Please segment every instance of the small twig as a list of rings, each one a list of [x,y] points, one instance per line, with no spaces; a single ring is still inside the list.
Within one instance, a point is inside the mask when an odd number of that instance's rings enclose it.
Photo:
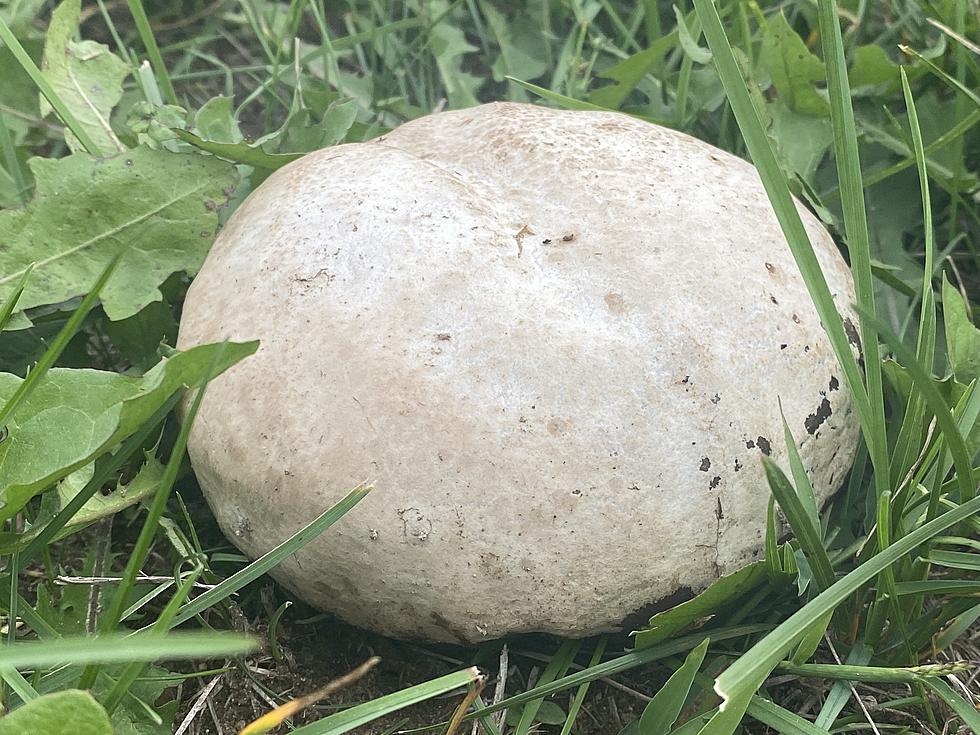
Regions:
[[[95,575],[99,575],[103,572],[111,536],[111,531],[113,516],[109,516],[98,524],[97,531],[98,540],[92,570]],[[86,617],[86,631],[88,635],[94,635],[97,629],[99,613],[101,609],[101,587],[93,584],[90,589]]]
[[[946,25],[932,18],[927,18],[927,22],[951,37],[976,54],[980,55],[980,47],[973,43],[969,40]]]
[[[486,683],[486,677],[481,673],[470,686],[464,698],[456,708],[447,728],[445,735],[455,735],[456,731],[473,702],[481,693]]]
[[[254,735],[267,732],[271,729],[278,726],[282,721],[300,711],[314,704],[337,691],[354,683],[366,675],[381,661],[380,657],[373,656],[356,668],[346,674],[331,681],[324,686],[310,694],[294,699],[277,707],[273,701],[269,703],[275,708],[259,717],[243,729],[239,735]],[[263,698],[267,699],[266,694],[252,684]]]
[[[55,579],[55,583],[62,586],[71,585],[97,585],[114,584],[122,581],[122,577],[58,575]],[[140,574],[136,578],[136,583],[157,583],[174,582],[178,581],[174,577],[166,576]],[[196,583],[192,586],[202,589],[210,589],[218,586],[202,583]]]
[[[501,650],[499,661],[499,668],[498,677],[493,697],[492,704],[497,705],[504,700],[509,664],[509,653],[507,645],[505,643]],[[503,723],[506,713],[506,708],[493,715],[493,722],[502,733]]]
[[[174,735],[182,735],[190,726],[193,721],[205,706],[210,696],[220,690],[220,682],[224,674],[219,674],[206,685],[194,702],[184,719],[175,731]]]
[[[225,735],[222,727],[214,705],[213,699],[209,698],[207,700],[207,706],[216,730],[216,735]]]
[[[274,710],[279,708],[279,703],[273,699],[254,681],[250,679],[249,684],[250,687],[263,702]]]
[[[652,697],[644,694],[628,686],[608,677],[603,677],[598,680],[613,688],[617,689],[632,696],[645,703],[652,701]]]

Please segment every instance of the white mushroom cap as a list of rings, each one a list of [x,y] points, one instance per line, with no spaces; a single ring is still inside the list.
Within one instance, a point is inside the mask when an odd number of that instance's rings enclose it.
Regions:
[[[180,348],[226,338],[262,340],[259,352],[213,382],[192,432],[190,453],[201,484],[223,529],[244,552],[257,557],[296,531],[363,480],[376,487],[350,514],[273,573],[299,596],[356,624],[396,636],[472,641],[531,630],[577,636],[615,629],[629,614],[683,590],[696,591],[760,554],[769,495],[759,453],[787,466],[778,398],[821,502],[838,487],[853,459],[858,430],[841,372],[753,166],[689,136],[613,113],[559,111],[527,105],[502,103],[424,117],[370,143],[344,145],[311,154],[271,175],[232,216],[187,295],[181,324]],[[853,320],[851,275],[827,232],[803,206],[799,209],[841,314]]]

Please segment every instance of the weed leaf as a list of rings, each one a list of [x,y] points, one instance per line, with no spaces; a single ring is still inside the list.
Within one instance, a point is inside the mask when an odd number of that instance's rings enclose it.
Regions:
[[[122,96],[122,82],[130,73],[130,67],[111,52],[105,45],[91,41],[74,42],[73,37],[78,29],[80,12],[80,0],[65,0],[53,13],[46,38],[42,68],[42,73],[63,103],[69,108],[97,148],[93,153],[113,155],[126,150],[113,131],[109,122],[111,112]],[[70,130],[66,129],[65,140],[71,150],[81,151],[86,149]],[[46,116],[52,112],[52,107],[42,95],[40,102],[41,114]]]
[[[636,633],[636,649],[643,649],[665,641],[682,629],[696,621],[714,613],[723,607],[730,607],[738,598],[760,586],[768,577],[767,566],[763,560],[749,565],[717,580],[695,598],[659,613],[650,618],[648,628]]]
[[[956,380],[967,385],[975,379],[980,378],[980,331],[973,324],[968,314],[967,305],[960,293],[944,278],[943,283],[943,311],[949,363]]]
[[[204,379],[217,345],[204,345],[164,360],[141,378],[100,371],[62,368],[50,370],[8,420],[8,438],[0,444],[0,518],[11,517],[32,497],[109,450],[139,429],[158,407],[184,386],[195,387]],[[229,343],[217,372],[221,372],[255,351],[259,343]],[[0,402],[7,400],[16,390],[22,379],[0,372]]]
[[[88,692],[75,689],[46,695],[38,698],[18,708],[0,720],[0,735],[114,735],[107,713]]]
[[[101,160],[80,152],[61,160],[34,158],[30,165],[37,182],[36,196],[25,209],[0,212],[0,300],[6,299],[16,288],[25,269],[36,260],[34,272],[16,307],[21,310],[40,305],[59,303],[85,293],[115,254],[131,246],[101,293],[103,308],[111,320],[127,318],[161,297],[158,287],[173,272],[195,273],[203,262],[218,224],[218,213],[235,181],[235,170],[229,163],[198,155],[177,155],[140,147],[123,155]]]
[[[825,70],[820,60],[809,51],[804,42],[790,25],[782,13],[778,13],[768,22],[763,40],[762,59],[769,72],[781,100],[791,109],[804,115],[825,116],[829,114],[829,103],[815,88],[814,83],[825,80]]]

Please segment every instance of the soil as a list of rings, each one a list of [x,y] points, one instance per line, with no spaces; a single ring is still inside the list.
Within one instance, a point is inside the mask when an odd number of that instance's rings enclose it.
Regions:
[[[379,656],[382,662],[365,677],[325,701],[298,714],[291,721],[296,726],[324,717],[334,712],[476,664],[489,676],[483,699],[490,700],[498,680],[500,642],[474,647],[420,644],[390,639],[342,623],[299,604],[289,610],[290,621],[279,624],[277,633],[279,657],[268,650],[223,675],[223,685],[210,694],[213,706],[202,707],[186,731],[187,735],[229,735],[271,709],[269,698],[278,704],[313,691],[353,669],[372,656]],[[593,684],[577,723],[576,732],[585,735],[616,735],[626,724],[638,718],[647,699],[641,692],[630,693],[602,681]],[[360,735],[423,730],[441,733],[466,692],[460,690],[406,709],[354,730]],[[544,659],[558,648],[558,640],[543,636],[529,636],[510,643],[507,695],[513,695],[526,688],[545,666]],[[184,693],[176,722],[181,723],[210,678]],[[657,683],[649,673],[629,679],[629,687],[652,688]],[[566,711],[572,691],[556,696],[554,701]],[[267,639],[268,629],[263,626],[250,627],[251,632]],[[595,642],[585,642],[582,647],[587,656]],[[458,732],[469,733],[472,726],[467,723]],[[625,647],[626,637],[610,650]],[[558,732],[560,728],[547,727],[544,732]]]

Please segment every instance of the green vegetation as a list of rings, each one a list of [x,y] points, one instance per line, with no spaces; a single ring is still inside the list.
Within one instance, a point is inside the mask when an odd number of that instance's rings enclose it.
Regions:
[[[754,161],[852,391],[864,439],[846,487],[819,513],[788,427],[789,467],[765,464],[771,492],[794,534],[781,545],[772,511],[764,559],[718,582],[699,597],[654,616],[624,652],[615,640],[526,642],[525,663],[547,647],[546,668],[527,689],[488,705],[481,675],[463,665],[410,687],[375,694],[347,710],[308,709],[296,733],[371,732],[369,722],[451,691],[459,695],[433,719],[410,714],[396,726],[467,732],[475,718],[489,735],[530,733],[537,723],[556,733],[682,734],[980,731],[977,683],[956,659],[980,656],[969,635],[980,616],[980,421],[980,331],[974,326],[980,270],[980,47],[980,12],[969,0],[793,1],[695,0],[672,6],[652,0],[534,0],[512,4],[477,0],[185,0],[181,2],[0,0],[0,519],[0,605],[7,644],[0,651],[1,734],[73,732],[80,735],[166,733],[198,716],[208,693],[200,678],[235,671],[255,684],[247,653],[260,643],[242,632],[269,634],[262,660],[282,661],[276,630],[290,603],[262,605],[263,574],[352,509],[369,489],[359,488],[263,558],[250,564],[216,535],[183,455],[188,429],[209,380],[256,350],[256,343],[207,345],[181,354],[174,350],[181,299],[223,220],[270,172],[312,149],[373,138],[404,121],[436,110],[504,99],[583,109],[614,109],[687,132]],[[861,360],[853,352],[790,195],[805,201],[834,232],[853,269],[860,316]],[[648,671],[652,701],[633,718],[587,721],[597,679]],[[499,643],[450,656],[496,670]],[[267,709],[313,690],[299,679],[295,689],[263,690]],[[199,388],[180,425],[173,412],[183,388]],[[153,662],[218,657],[214,670]],[[855,698],[869,682],[881,687],[873,707]]]

